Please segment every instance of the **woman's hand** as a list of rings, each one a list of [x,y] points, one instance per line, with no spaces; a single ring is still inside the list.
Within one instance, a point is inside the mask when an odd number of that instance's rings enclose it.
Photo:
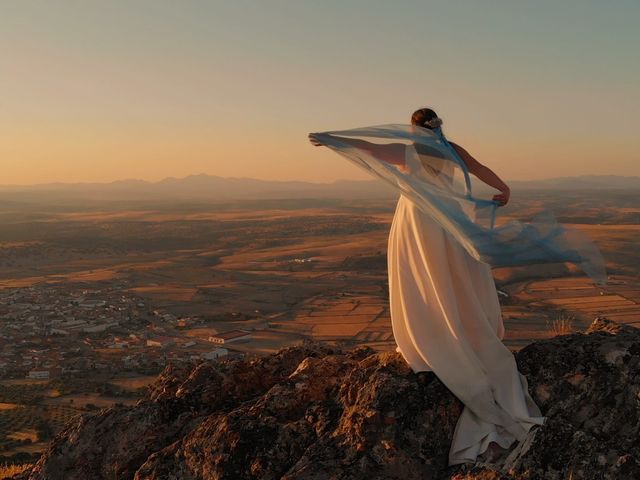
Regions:
[[[501,193],[499,194],[494,195],[492,199],[499,202],[499,206],[503,206],[507,204],[509,200],[510,196],[510,191],[509,187],[504,188],[506,189],[501,190]]]
[[[310,133],[308,136],[310,142],[315,146],[323,146],[323,144],[319,142],[319,141],[317,138],[314,133]]]

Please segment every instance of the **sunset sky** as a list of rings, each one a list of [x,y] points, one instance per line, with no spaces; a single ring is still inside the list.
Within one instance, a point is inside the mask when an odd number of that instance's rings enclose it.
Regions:
[[[58,182],[108,182],[119,179],[138,178],[151,181],[202,173],[231,177],[328,182],[338,179],[371,179],[364,172],[326,148],[312,147],[306,133],[389,123],[407,123],[413,109],[432,105],[444,120],[443,131],[506,180],[536,179],[581,174],[640,175],[640,1],[630,0],[447,1],[389,0],[67,1],[3,1],[0,19],[0,160],[2,167],[1,185]]]

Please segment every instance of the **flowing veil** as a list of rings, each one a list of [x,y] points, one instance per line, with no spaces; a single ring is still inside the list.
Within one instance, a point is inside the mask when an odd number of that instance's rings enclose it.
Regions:
[[[600,286],[608,282],[602,253],[592,240],[577,229],[558,223],[552,213],[546,209],[534,216],[530,222],[511,220],[499,226],[495,226],[498,201],[476,198],[471,190],[471,182],[466,165],[449,143],[439,127],[432,130],[414,125],[389,124],[348,130],[314,133],[318,141],[398,190],[443,227],[475,258],[494,267],[517,266],[532,264],[566,262],[574,263]],[[420,165],[419,173],[411,175],[396,166],[403,163],[407,165]],[[378,139],[378,143],[356,139]]]

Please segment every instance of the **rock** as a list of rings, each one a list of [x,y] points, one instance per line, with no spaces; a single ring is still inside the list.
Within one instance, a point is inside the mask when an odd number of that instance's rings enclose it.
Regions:
[[[367,347],[344,350],[313,341],[253,360],[226,360],[182,365],[168,365],[141,401],[136,406],[109,408],[74,419],[55,437],[31,472],[15,479],[45,480],[106,479],[234,479],[324,480],[329,479],[387,479],[420,480],[629,479],[640,478],[640,330],[598,318],[584,334],[567,335],[533,343],[515,354],[519,369],[527,378],[531,393],[547,419],[545,425],[531,429],[529,436],[492,463],[447,467],[447,454],[462,405],[431,372],[413,373],[397,351],[378,353]]]
[[[631,479],[640,478],[640,396],[640,330],[626,325],[617,324],[598,317],[584,334],[567,335],[529,345],[519,352],[516,358],[519,368],[533,387],[533,397],[548,420],[543,427],[538,429],[525,452],[511,459],[504,469],[516,474],[516,478]]]

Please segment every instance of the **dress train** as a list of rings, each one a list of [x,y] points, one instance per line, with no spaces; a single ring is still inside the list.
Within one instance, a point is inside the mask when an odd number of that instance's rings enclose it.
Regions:
[[[400,353],[415,372],[432,371],[465,405],[457,424],[449,454],[449,465],[473,461],[486,450],[492,440],[507,449],[515,440],[522,440],[533,425],[542,425],[545,419],[529,394],[526,378],[518,372],[514,356],[502,343],[504,332],[501,310],[490,266],[475,259],[444,229],[416,206],[411,200],[401,195],[397,204],[388,241],[388,266],[390,307],[393,333]]]

